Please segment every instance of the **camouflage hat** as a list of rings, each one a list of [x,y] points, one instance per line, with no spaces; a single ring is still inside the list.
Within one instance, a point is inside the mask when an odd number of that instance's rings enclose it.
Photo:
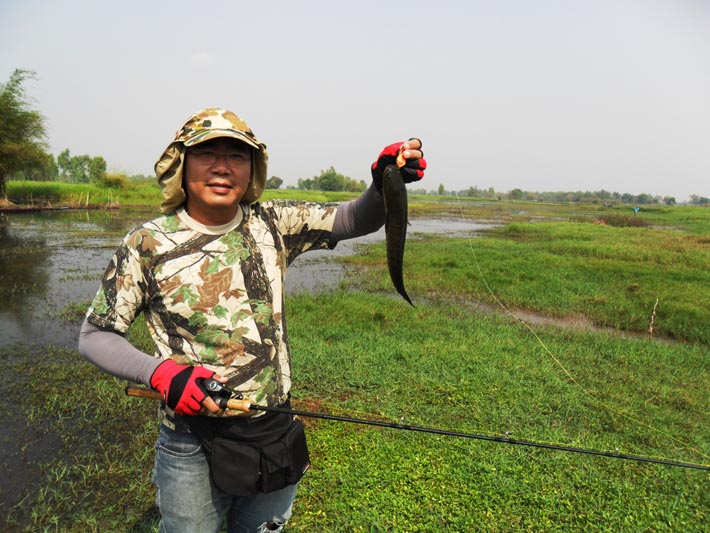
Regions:
[[[187,148],[208,140],[221,137],[230,137],[243,142],[253,148],[253,158],[251,182],[241,202],[252,203],[259,199],[265,188],[268,158],[265,144],[258,141],[249,127],[242,119],[232,112],[221,108],[207,108],[189,118],[177,133],[174,139],[165,150],[155,165],[156,175],[162,190],[161,212],[166,213],[173,212],[185,202],[186,198],[182,185],[184,156]]]

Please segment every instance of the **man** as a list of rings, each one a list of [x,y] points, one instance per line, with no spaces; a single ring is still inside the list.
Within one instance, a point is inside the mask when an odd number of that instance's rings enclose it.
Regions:
[[[79,348],[83,356],[111,375],[146,385],[160,392],[164,400],[153,476],[161,518],[160,532],[217,532],[226,516],[229,532],[280,531],[290,516],[299,476],[308,465],[302,451],[306,444],[291,416],[222,411],[204,387],[209,377],[248,397],[254,403],[269,406],[289,406],[290,354],[283,306],[285,269],[299,254],[309,250],[335,247],[338,241],[374,232],[383,225],[382,173],[400,154],[406,164],[399,169],[406,182],[421,179],[426,165],[418,139],[388,146],[371,167],[373,183],[357,200],[339,205],[301,202],[258,202],[267,181],[267,150],[243,120],[230,111],[212,107],[189,117],[154,167],[162,190],[161,216],[130,231],[112,259],[81,329]],[[147,355],[130,345],[123,336],[141,311],[157,348],[155,355]],[[277,447],[291,461],[301,457],[297,469],[285,466],[267,481],[263,466]]]

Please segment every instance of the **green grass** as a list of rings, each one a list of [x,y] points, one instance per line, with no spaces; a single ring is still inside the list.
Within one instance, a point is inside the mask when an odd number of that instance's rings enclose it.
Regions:
[[[497,297],[509,308],[530,310],[556,317],[587,317],[596,325],[634,332],[647,332],[657,299],[654,335],[710,345],[710,306],[710,250],[707,237],[682,231],[647,228],[620,228],[597,224],[558,222],[524,223],[515,222],[487,232],[480,238],[458,238],[428,237],[408,240],[405,258],[405,284],[410,295],[452,301],[482,301],[494,303]],[[390,291],[391,283],[386,273],[383,244],[372,244],[359,255],[346,258],[347,263],[377,268],[376,274],[367,277],[364,285],[373,290]]]
[[[707,365],[703,350],[588,334],[551,332],[544,339],[578,381],[573,384],[535,340],[514,324],[452,307],[422,306],[417,312],[392,299],[342,293],[338,298],[300,297],[291,301],[291,316],[299,316],[291,330],[299,357],[296,361],[297,403],[331,412],[431,426],[501,435],[508,431],[513,437],[707,462],[709,435],[703,421],[707,407]],[[701,531],[708,516],[707,472],[689,471],[483,442],[311,421],[311,445],[315,458],[313,471],[305,477],[292,523],[292,531],[516,531],[528,529],[538,531]]]
[[[652,221],[648,227],[620,227],[601,224],[596,208],[513,203],[484,204],[472,201],[440,207],[454,218],[474,216],[479,210],[505,225],[473,238],[418,237],[408,240],[404,281],[418,308],[412,309],[395,294],[387,277],[382,243],[364,247],[358,257],[344,260],[360,274],[340,291],[321,295],[295,294],[286,299],[294,358],[294,408],[496,436],[508,434],[513,438],[710,465],[710,361],[708,357],[708,211],[680,208],[639,213]],[[306,419],[313,466],[301,483],[288,532],[338,531],[517,531],[702,532],[710,521],[709,472],[482,441]],[[153,532],[158,524],[150,478],[156,434],[156,403],[124,396],[124,384],[100,372],[71,349],[0,345],[0,391],[9,401],[4,413],[5,445],[21,443],[19,461],[30,451],[37,433],[55,443],[37,463],[26,463],[32,479],[13,509],[3,509],[6,531]],[[480,300],[497,307],[486,285],[506,306],[567,321],[582,316],[612,329],[601,330],[532,325],[532,330],[506,314],[485,312]],[[59,318],[76,328],[87,302],[69,302]],[[137,321],[128,339],[145,351],[153,351],[144,323]],[[654,336],[645,333],[657,297]]]
[[[353,291],[315,296],[301,294],[287,299],[294,354],[295,408],[432,427],[531,440],[709,464],[710,428],[707,424],[708,363],[705,349],[680,343],[667,344],[604,334],[547,329],[538,332],[553,358],[525,328],[502,317],[476,313],[461,306],[423,304],[415,311],[398,299]],[[530,531],[702,531],[710,510],[709,473],[495,443],[307,419],[313,467],[302,482],[289,531]],[[17,404],[18,416],[59,436],[61,451],[41,466],[44,480],[37,492],[27,496],[33,513],[27,531],[154,531],[153,491],[149,481],[155,435],[155,403],[123,396],[123,384],[99,372],[71,350],[49,350],[41,364],[14,348],[3,349],[2,363],[24,378],[14,382],[9,394],[33,399]],[[150,349],[144,326],[138,323],[130,339],[144,349]],[[22,505],[8,514],[10,521],[22,522]]]
[[[160,201],[160,190],[156,182],[133,182],[126,188],[108,188],[90,184],[75,184],[59,182],[19,181],[8,181],[7,186],[7,198],[18,204],[25,205],[87,207],[103,207],[108,206],[117,207],[121,205],[157,205]]]

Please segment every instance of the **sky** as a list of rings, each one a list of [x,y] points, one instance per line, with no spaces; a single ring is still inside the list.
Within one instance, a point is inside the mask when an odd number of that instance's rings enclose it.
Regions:
[[[370,181],[369,166],[385,145],[412,137],[421,138],[429,169],[419,188],[457,190],[492,187],[497,191],[605,191],[675,197],[680,203],[693,195],[710,197],[710,2],[706,0],[430,0],[337,2],[331,0],[193,1],[125,0],[121,2],[0,0],[0,83],[5,83],[16,67],[36,71],[37,78],[26,83],[27,95],[46,120],[50,151],[105,157],[110,171],[152,175],[154,162],[188,116],[206,107],[226,107],[242,117],[269,149],[269,176],[278,176],[289,186],[331,167],[354,179]]]

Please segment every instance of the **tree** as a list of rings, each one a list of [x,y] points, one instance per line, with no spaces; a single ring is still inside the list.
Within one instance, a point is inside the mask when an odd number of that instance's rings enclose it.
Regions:
[[[278,189],[282,186],[283,182],[283,180],[279,177],[275,176],[271,176],[266,182],[265,188],[268,189]]]
[[[470,197],[481,197],[483,193],[483,191],[477,187],[475,186],[470,186],[469,188],[463,195]]]
[[[50,153],[45,153],[44,161],[41,166],[25,168],[25,169],[14,172],[8,177],[12,179],[35,181],[56,181],[58,177],[58,168],[54,156]]]
[[[298,188],[301,190],[318,190],[317,176],[314,178],[298,178]]]
[[[523,192],[520,188],[516,188],[512,190],[511,190],[508,195],[509,199],[514,200],[521,200],[523,197]]]
[[[88,170],[89,182],[99,185],[103,184],[106,176],[107,164],[105,160],[102,156],[96,156],[89,159],[88,164]]]
[[[367,186],[364,180],[357,181],[338,172],[332,166],[326,170],[322,170],[320,175],[309,179],[301,177],[298,181],[298,188],[302,190],[340,191],[357,192],[361,192],[365,190]]]
[[[343,190],[342,184],[343,182],[343,176],[336,171],[332,165],[328,170],[323,170],[319,178],[320,191],[339,191]]]
[[[93,183],[99,185],[103,184],[106,176],[107,164],[103,157],[99,156],[93,157],[86,155],[71,156],[70,151],[66,149],[57,156],[57,164],[59,168],[61,177],[64,181],[80,183]]]
[[[10,77],[6,84],[0,84],[0,198],[4,198],[6,194],[6,180],[15,172],[41,168],[46,165],[46,136],[44,118],[38,111],[32,109],[26,99],[24,85],[25,80],[35,78],[35,73],[31,71],[16,69]]]
[[[65,149],[57,155],[57,165],[59,170],[59,174],[62,179],[68,181],[70,180],[71,170],[71,158],[69,149]]]
[[[637,203],[644,204],[653,204],[657,203],[655,198],[651,195],[646,193],[642,193],[637,196]]]

